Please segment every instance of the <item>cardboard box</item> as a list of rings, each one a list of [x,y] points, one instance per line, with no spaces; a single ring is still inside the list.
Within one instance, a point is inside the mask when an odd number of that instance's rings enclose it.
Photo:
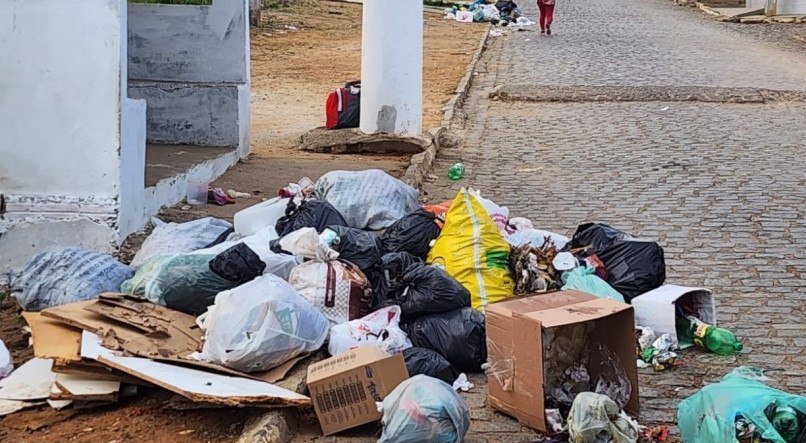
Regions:
[[[598,349],[599,344],[617,355],[632,386],[630,398],[624,410],[636,418],[639,412],[639,401],[633,308],[629,305],[605,298],[600,298],[578,291],[559,291],[495,303],[487,306],[486,318],[488,361],[491,365],[488,375],[488,402],[493,408],[516,418],[523,424],[541,431],[547,431],[544,402],[545,393],[544,366],[554,364],[556,355],[546,355],[543,342],[545,333],[553,333],[565,326],[588,323],[586,338],[589,343],[587,354],[589,358],[588,371],[592,381],[596,381],[602,356]]]
[[[632,299],[631,303],[635,311],[636,325],[652,328],[658,336],[669,332],[673,339],[673,348],[680,347],[691,347],[692,343],[679,344],[676,329],[676,305],[684,305],[693,309],[696,317],[709,324],[716,325],[716,319],[714,301],[711,291],[705,288],[687,287],[672,285],[664,285]]]
[[[399,384],[409,378],[402,354],[392,355],[376,347],[360,347],[322,361],[308,367],[307,383],[312,401],[324,435],[328,435],[380,419],[381,415],[377,409],[376,402],[380,402]]]

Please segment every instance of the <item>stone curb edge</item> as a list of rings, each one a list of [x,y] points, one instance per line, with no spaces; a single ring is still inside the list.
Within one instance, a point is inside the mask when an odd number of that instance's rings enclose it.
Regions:
[[[478,45],[465,71],[464,75],[457,86],[454,94],[444,107],[443,119],[439,128],[430,131],[433,137],[433,143],[422,152],[413,156],[410,163],[401,180],[416,188],[420,188],[424,179],[431,169],[439,148],[440,138],[440,132],[450,129],[452,120],[457,109],[462,107],[470,89],[476,67],[486,46],[492,26],[488,25],[480,40]]]

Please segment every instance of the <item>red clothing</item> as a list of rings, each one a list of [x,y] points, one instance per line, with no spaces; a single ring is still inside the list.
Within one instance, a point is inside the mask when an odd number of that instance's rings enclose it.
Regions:
[[[539,10],[540,14],[539,23],[541,30],[545,30],[546,28],[550,26],[553,21],[554,6],[554,0],[544,0],[543,2],[539,1],[537,3]]]

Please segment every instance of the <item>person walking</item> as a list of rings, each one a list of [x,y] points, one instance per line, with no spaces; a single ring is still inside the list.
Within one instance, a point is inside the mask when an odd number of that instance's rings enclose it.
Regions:
[[[539,19],[539,23],[541,30],[541,34],[551,35],[551,25],[553,21],[553,17],[555,4],[555,0],[537,0],[537,4],[539,11],[540,15]]]

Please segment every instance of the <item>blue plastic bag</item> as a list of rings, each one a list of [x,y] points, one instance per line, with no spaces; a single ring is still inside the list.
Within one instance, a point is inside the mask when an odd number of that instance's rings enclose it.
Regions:
[[[678,424],[683,442],[714,443],[736,442],[734,422],[738,413],[756,426],[757,431],[763,439],[778,443],[786,443],[764,414],[764,409],[773,402],[779,405],[786,405],[806,414],[806,397],[787,393],[768,386],[760,382],[759,370],[741,366],[725,376],[721,382],[705,386],[698,392],[682,401],[678,407]]]
[[[624,303],[625,301],[623,295],[617,291],[606,282],[597,276],[593,267],[580,266],[570,271],[564,272],[562,276],[564,284],[561,290],[577,290],[591,294],[599,297],[608,298]]]
[[[441,380],[424,375],[417,375],[406,380],[396,387],[379,405],[379,409],[383,414],[382,422],[383,432],[377,443],[416,443],[423,442],[446,443],[459,443],[463,441],[470,424],[469,410],[462,398],[458,396],[451,386]]]

